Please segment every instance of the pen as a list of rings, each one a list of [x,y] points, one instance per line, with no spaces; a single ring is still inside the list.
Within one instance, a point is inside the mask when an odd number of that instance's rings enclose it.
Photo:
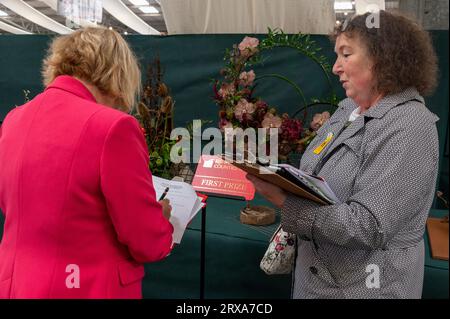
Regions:
[[[169,190],[169,186],[168,188],[167,186],[163,193],[159,199],[159,201],[163,200],[167,194]]]

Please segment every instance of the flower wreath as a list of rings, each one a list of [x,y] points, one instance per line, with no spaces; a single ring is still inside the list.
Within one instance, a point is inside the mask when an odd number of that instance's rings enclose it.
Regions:
[[[308,129],[304,129],[303,121],[295,116],[304,111],[303,120],[306,118],[306,111],[309,107],[319,104],[329,104],[332,108],[332,112],[337,105],[337,99],[330,81],[331,67],[325,56],[317,54],[321,49],[309,36],[301,33],[293,35],[286,35],[280,29],[273,30],[269,29],[267,36],[260,41],[256,38],[246,36],[238,45],[234,44],[232,50],[227,49],[224,57],[225,67],[219,72],[223,78],[219,80],[214,80],[214,99],[219,108],[219,127],[223,132],[225,128],[278,128],[279,139],[279,159],[286,159],[290,153],[295,152],[302,153],[309,143],[314,137],[316,132],[330,116],[329,112],[318,113],[314,117]],[[286,77],[276,74],[268,74],[257,78],[255,72],[250,68],[263,62],[261,52],[273,49],[279,47],[286,47],[293,48],[319,65],[329,84],[331,95],[324,99],[313,99],[309,105],[300,87]],[[275,77],[283,80],[293,87],[300,97],[302,105],[291,117],[286,113],[280,115],[275,108],[270,106],[262,98],[253,96],[256,81],[265,77]]]

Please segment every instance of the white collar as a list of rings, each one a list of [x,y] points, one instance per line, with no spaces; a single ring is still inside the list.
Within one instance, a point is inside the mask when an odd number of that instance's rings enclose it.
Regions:
[[[353,111],[350,115],[348,121],[351,122],[352,122],[357,119],[360,115],[360,107],[357,108],[353,110]]]

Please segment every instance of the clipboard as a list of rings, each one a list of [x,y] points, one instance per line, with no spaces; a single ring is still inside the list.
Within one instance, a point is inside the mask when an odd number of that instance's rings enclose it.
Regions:
[[[286,191],[303,198],[308,199],[319,204],[324,205],[330,205],[325,200],[317,196],[307,189],[299,185],[295,184],[284,177],[272,171],[264,165],[255,164],[245,160],[241,163],[236,161],[231,160],[222,153],[222,158],[229,163],[234,166],[240,169],[265,181],[275,185],[281,188]]]

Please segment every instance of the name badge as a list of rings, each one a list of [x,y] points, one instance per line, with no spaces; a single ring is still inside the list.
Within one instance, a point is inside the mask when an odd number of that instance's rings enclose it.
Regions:
[[[331,131],[327,136],[325,140],[315,149],[314,149],[313,153],[317,155],[321,153],[322,151],[332,139],[333,138],[333,134]]]

